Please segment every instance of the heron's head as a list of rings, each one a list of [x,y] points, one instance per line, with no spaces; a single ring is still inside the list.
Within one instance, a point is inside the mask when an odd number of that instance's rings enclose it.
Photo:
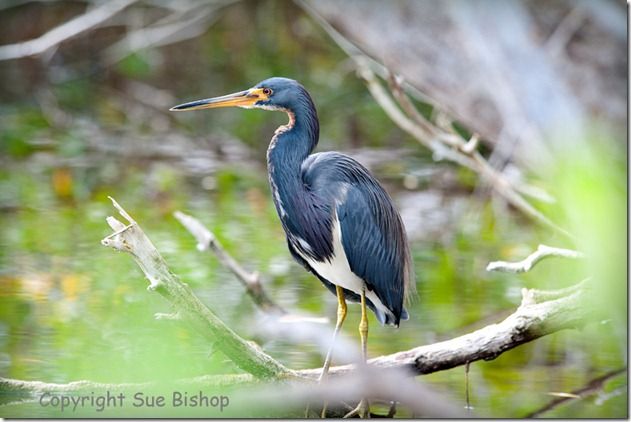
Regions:
[[[270,110],[294,111],[298,108],[313,105],[308,93],[297,81],[291,79],[279,77],[272,77],[261,82],[249,89],[231,94],[212,98],[194,101],[175,106],[170,109],[172,111],[182,111],[197,110],[210,108],[229,107],[258,108]]]

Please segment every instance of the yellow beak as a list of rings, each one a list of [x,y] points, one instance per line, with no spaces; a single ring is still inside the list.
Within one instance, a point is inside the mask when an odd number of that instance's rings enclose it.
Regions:
[[[253,107],[255,103],[262,100],[265,100],[269,97],[263,93],[263,89],[259,88],[255,88],[222,96],[194,101],[178,105],[170,108],[170,111],[185,111],[198,110],[210,108],[231,107],[241,107],[248,108]]]

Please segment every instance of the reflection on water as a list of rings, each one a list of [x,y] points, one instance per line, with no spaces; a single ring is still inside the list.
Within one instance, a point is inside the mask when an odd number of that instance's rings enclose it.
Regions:
[[[176,322],[153,319],[155,312],[170,312],[169,306],[160,296],[146,292],[146,280],[130,258],[100,246],[99,240],[109,233],[104,218],[114,211],[105,196],[112,193],[143,227],[176,274],[191,286],[202,301],[245,338],[252,339],[290,368],[320,367],[332,325],[314,324],[309,335],[299,326],[270,327],[231,274],[206,252],[197,252],[195,242],[170,214],[179,208],[201,219],[248,269],[261,271],[266,289],[283,307],[314,316],[334,318],[336,299],[316,280],[291,260],[269,198],[263,168],[248,173],[227,164],[214,177],[212,185],[166,166],[126,168],[127,184],[114,186],[90,182],[91,194],[70,200],[59,193],[54,169],[35,172],[15,166],[2,171],[3,196],[0,268],[0,376],[62,383],[83,379],[112,383],[178,379],[202,375],[237,372],[237,368],[197,334]],[[457,222],[457,207],[452,207],[447,221],[437,220],[425,229],[412,230],[414,262],[417,276],[417,296],[409,307],[411,318],[398,329],[380,326],[370,317],[369,355],[376,356],[446,339],[502,319],[518,305],[521,287],[543,287],[536,281],[556,268],[542,266],[538,277],[488,274],[483,271],[487,261],[502,256],[506,237],[496,238],[486,208],[479,203],[477,224]],[[551,400],[550,392],[570,392],[599,374],[624,364],[612,326],[604,324],[577,331],[561,332],[516,349],[490,362],[475,362],[470,369],[470,400],[476,415],[492,417],[524,415]],[[549,414],[574,418],[587,409],[592,417],[617,414],[626,407],[626,395],[599,396],[599,406],[577,403]],[[455,402],[465,407],[464,367],[421,377],[426,383],[448,394]],[[360,347],[357,331],[359,308],[351,305],[336,363],[350,363]],[[425,195],[395,195],[395,199],[406,207],[403,213],[418,219],[425,207],[435,214]],[[0,415],[48,416],[55,414],[35,404],[2,407]],[[533,244],[521,232],[514,244]],[[450,236],[441,236],[441,225],[450,225]],[[568,282],[574,278],[570,268]]]

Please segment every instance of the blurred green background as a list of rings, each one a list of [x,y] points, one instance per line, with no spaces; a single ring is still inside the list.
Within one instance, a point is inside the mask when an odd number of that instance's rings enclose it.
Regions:
[[[46,57],[0,61],[0,377],[61,383],[84,379],[108,383],[162,381],[205,375],[239,372],[235,366],[194,332],[177,323],[154,320],[153,313],[171,310],[160,296],[148,293],[143,275],[131,259],[99,245],[109,231],[104,219],[115,212],[106,196],[112,195],[141,225],[176,274],[233,329],[291,368],[317,368],[324,360],[316,344],[271,337],[257,329],[258,312],[237,281],[212,255],[196,251],[195,241],[171,215],[177,209],[199,218],[246,268],[260,271],[268,293],[283,306],[334,319],[336,299],[291,259],[269,194],[264,153],[275,128],[286,121],[285,115],[254,110],[225,110],[173,115],[166,110],[181,102],[242,90],[271,75],[298,78],[314,96],[322,124],[319,151],[340,150],[368,165],[394,198],[408,226],[417,280],[417,297],[408,308],[412,317],[397,330],[379,326],[371,315],[369,355],[376,356],[446,339],[501,320],[519,306],[522,287],[549,289],[565,287],[591,276],[598,287],[594,296],[608,316],[581,329],[556,333],[511,351],[490,362],[475,362],[470,369],[470,401],[476,415],[484,417],[521,417],[555,399],[550,393],[576,391],[598,376],[627,365],[626,250],[626,144],[598,126],[585,136],[590,149],[570,151],[531,181],[555,196],[554,204],[535,203],[553,219],[578,237],[576,243],[537,225],[477,188],[478,177],[468,170],[432,159],[432,154],[395,126],[370,96],[347,56],[299,6],[287,1],[251,1],[219,6],[209,19],[209,28],[191,39],[118,57],[107,49],[123,32],[116,24],[77,36]],[[85,10],[83,2],[16,2],[0,10],[0,45],[32,38]],[[627,417],[627,384],[626,373],[607,382],[595,395],[566,403],[543,415],[549,417]],[[485,272],[487,262],[498,259],[521,260],[541,243],[580,249],[589,256],[585,261],[547,260],[525,275]],[[421,377],[429,386],[449,395],[458,407],[466,404],[464,367]],[[0,417],[49,416],[157,416],[149,413],[61,413],[37,406],[0,404]],[[161,17],[161,8],[146,6],[126,11],[122,20],[143,22]],[[356,329],[359,308],[353,307],[343,331],[360,347]],[[232,416],[257,416],[256,409],[242,415],[233,402]],[[276,416],[293,416],[279,405]],[[222,416],[211,412],[188,416]]]

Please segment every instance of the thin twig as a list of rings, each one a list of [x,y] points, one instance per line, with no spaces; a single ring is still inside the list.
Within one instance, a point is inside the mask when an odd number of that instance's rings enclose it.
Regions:
[[[435,138],[446,144],[449,148],[462,148],[465,144],[463,140],[453,132],[448,132],[433,125],[429,120],[424,117],[405,93],[401,84],[403,80],[392,73],[388,79],[388,84],[391,92],[403,111],[419,126],[425,131],[424,137],[430,139]]]
[[[522,261],[517,262],[495,261],[489,263],[486,268],[487,271],[498,271],[516,273],[528,272],[541,260],[551,257],[561,257],[571,259],[579,259],[584,258],[583,254],[574,250],[552,247],[541,244],[535,251]]]
[[[575,4],[572,8],[562,19],[544,44],[544,47],[547,51],[550,57],[556,57],[564,53],[565,48],[572,38],[580,28],[586,17],[585,11],[579,4]]]
[[[596,394],[601,391],[605,383],[611,379],[625,372],[628,368],[624,367],[609,372],[588,382],[585,386],[579,389],[575,390],[568,394],[563,394],[548,403],[542,407],[526,415],[525,418],[528,419],[538,417],[547,412],[569,401],[580,399]]]
[[[366,82],[369,91],[378,103],[395,124],[418,140],[423,145],[434,152],[435,156],[440,159],[446,158],[470,169],[475,170],[475,164],[471,158],[463,155],[456,150],[451,148],[435,137],[425,128],[417,124],[410,118],[404,114],[379,82],[371,69],[363,57],[356,58],[359,76]]]
[[[213,252],[220,262],[233,273],[245,288],[248,295],[252,298],[254,302],[266,312],[279,315],[287,314],[286,310],[274,302],[264,290],[258,272],[249,272],[244,268],[228,253],[210,230],[209,230],[198,220],[191,216],[176,210],[174,214],[175,218],[186,228],[197,241],[197,248],[201,251],[207,250]]]
[[[564,288],[552,290],[543,290],[522,288],[522,306],[544,302],[557,299],[568,296],[578,291],[590,289],[589,283],[591,278],[587,278],[576,284]]]
[[[466,362],[465,367],[465,408],[469,413],[472,409],[472,405],[471,407],[470,403],[470,362]]]
[[[370,65],[380,77],[386,79],[390,74],[389,70],[384,65],[367,55],[357,46],[345,37],[330,24],[315,8],[310,5],[308,1],[302,0],[293,0],[317,22],[333,40],[347,55],[353,59],[356,57],[361,57],[370,62]],[[431,98],[425,93],[419,90],[414,86],[404,82],[406,90],[413,93],[416,99],[435,104],[437,110],[443,111],[439,104]]]

